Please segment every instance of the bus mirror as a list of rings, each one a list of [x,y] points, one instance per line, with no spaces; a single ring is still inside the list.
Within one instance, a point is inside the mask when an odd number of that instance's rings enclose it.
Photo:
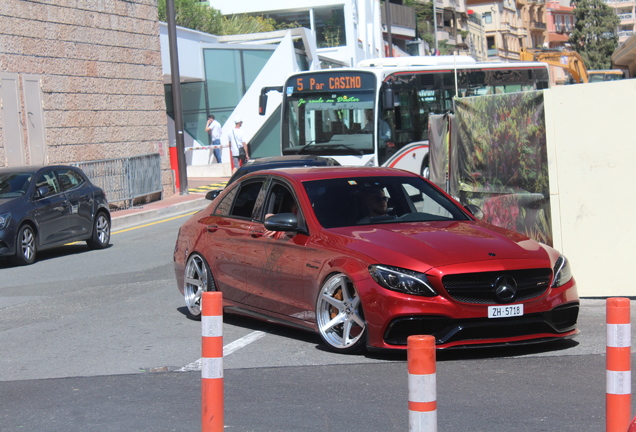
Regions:
[[[394,105],[394,96],[393,91],[391,87],[385,87],[383,93],[383,105],[385,109],[393,109]]]
[[[268,97],[267,94],[265,94],[261,93],[259,97],[259,115],[263,116],[264,115],[265,115]]]
[[[259,115],[263,116],[266,112],[267,100],[268,100],[267,93],[270,91],[276,91],[282,94],[283,88],[282,86],[277,86],[275,87],[263,87],[261,90],[259,98]]]

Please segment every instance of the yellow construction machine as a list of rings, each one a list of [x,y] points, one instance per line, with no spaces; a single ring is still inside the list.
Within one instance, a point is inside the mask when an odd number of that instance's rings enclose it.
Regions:
[[[553,66],[561,68],[567,71],[576,83],[588,83],[588,73],[581,55],[575,51],[562,49],[532,48],[521,48],[520,55],[520,61],[532,61],[543,62]]]

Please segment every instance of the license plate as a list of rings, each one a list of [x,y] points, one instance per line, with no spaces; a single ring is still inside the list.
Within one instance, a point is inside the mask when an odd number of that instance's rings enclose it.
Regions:
[[[523,304],[516,304],[518,305],[495,306],[488,306],[488,318],[504,318],[518,316],[523,316]]]

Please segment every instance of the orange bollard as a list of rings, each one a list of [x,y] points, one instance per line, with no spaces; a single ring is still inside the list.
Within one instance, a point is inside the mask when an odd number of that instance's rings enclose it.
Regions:
[[[201,372],[202,402],[202,432],[220,432],[224,430],[223,349],[222,327],[223,323],[222,292],[203,292],[201,302],[202,344]]]
[[[436,374],[435,337],[428,335],[408,336],[407,341],[408,382],[409,400],[409,432],[437,432]]]
[[[626,298],[608,298],[606,304],[607,341],[606,358],[606,432],[624,432],[628,429],[631,417],[631,361],[630,357],[631,337],[630,312],[630,300]]]

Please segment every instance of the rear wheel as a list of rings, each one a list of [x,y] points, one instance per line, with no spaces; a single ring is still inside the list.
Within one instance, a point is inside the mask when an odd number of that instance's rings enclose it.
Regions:
[[[98,213],[94,221],[93,231],[92,236],[87,242],[88,246],[94,249],[103,249],[109,245],[111,229],[111,224],[110,220],[106,214],[103,211]]]
[[[328,278],[321,288],[317,301],[316,316],[319,333],[324,342],[335,352],[349,353],[361,350],[365,344],[366,326],[359,297],[352,282],[343,274],[337,273]]]
[[[206,291],[215,291],[216,289],[212,275],[209,266],[205,260],[201,255],[195,253],[188,258],[185,268],[184,281],[184,299],[189,311],[192,316],[197,317],[201,315],[201,301],[202,293]]]
[[[36,235],[33,229],[30,225],[22,225],[19,230],[16,240],[16,249],[15,254],[12,258],[12,262],[17,265],[31,265],[35,260],[37,251],[36,240]]]

